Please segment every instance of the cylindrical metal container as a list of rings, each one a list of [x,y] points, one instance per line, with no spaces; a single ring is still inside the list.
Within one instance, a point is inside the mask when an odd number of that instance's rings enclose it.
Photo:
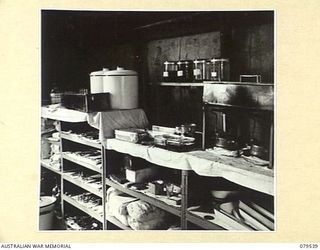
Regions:
[[[103,92],[107,92],[110,93],[110,103],[112,109],[133,109],[138,107],[138,75],[136,71],[130,70],[126,70],[120,67],[116,67],[118,69],[105,72],[103,78]]]
[[[168,82],[172,82],[176,81],[177,71],[177,66],[176,62],[172,61],[165,61],[164,63],[163,80],[163,81]]]
[[[56,200],[56,198],[51,196],[44,196],[40,197],[40,209],[39,226],[39,230],[49,230],[53,229],[54,215],[54,208]]]
[[[51,154],[51,144],[48,140],[48,139],[50,136],[50,134],[46,134],[41,136],[41,159],[46,159],[50,158]]]
[[[97,71],[93,72],[90,73],[90,93],[92,94],[99,93],[103,93],[103,76],[105,72],[109,71],[109,69],[105,68],[104,67],[101,71]]]

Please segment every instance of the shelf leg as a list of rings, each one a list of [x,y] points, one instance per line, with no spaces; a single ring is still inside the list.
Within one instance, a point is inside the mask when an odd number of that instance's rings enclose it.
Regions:
[[[181,191],[182,195],[181,206],[181,229],[183,230],[187,230],[187,220],[186,216],[187,210],[188,190],[188,171],[186,170],[182,170],[181,177]]]
[[[274,129],[273,120],[271,121],[270,132],[270,137],[269,154],[269,164],[268,168],[273,169],[274,161]]]
[[[205,150],[205,145],[206,129],[206,112],[205,108],[206,110],[205,104],[203,104],[202,109],[202,120],[203,118],[202,127],[202,150]]]
[[[61,174],[60,177],[60,190],[61,208],[61,215],[63,219],[64,223],[66,219],[66,217],[65,219],[64,203],[63,197],[64,189],[64,183],[63,176],[64,172],[63,159],[62,155],[63,149],[62,137],[61,136],[62,126],[61,121],[55,121],[58,123],[59,137],[60,137],[59,142],[60,156],[61,154],[60,163]]]
[[[102,158],[102,167],[103,165],[102,172],[102,177],[101,175],[102,181],[102,191],[103,195],[102,199],[103,213],[103,230],[107,230],[107,226],[106,213],[107,213],[106,208],[106,164],[106,150],[104,146],[102,144],[101,148]]]

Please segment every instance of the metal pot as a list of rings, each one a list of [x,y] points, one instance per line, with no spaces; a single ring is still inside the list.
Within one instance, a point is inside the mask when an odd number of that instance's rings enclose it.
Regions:
[[[250,154],[253,156],[255,156],[262,159],[267,159],[268,157],[268,150],[261,146],[254,144],[252,146],[251,144],[250,150]]]
[[[216,136],[215,141],[215,146],[224,148],[230,150],[236,150],[238,147],[238,143],[234,138],[230,137],[226,137]]]
[[[196,124],[184,124],[180,126],[181,130],[181,134],[182,134],[193,137],[196,130]]]
[[[265,148],[257,144],[257,142],[253,139],[251,139],[250,142],[250,144],[246,144],[246,148],[243,148],[242,150],[242,154],[246,156],[253,156],[266,160],[268,160],[269,154],[268,150]]]

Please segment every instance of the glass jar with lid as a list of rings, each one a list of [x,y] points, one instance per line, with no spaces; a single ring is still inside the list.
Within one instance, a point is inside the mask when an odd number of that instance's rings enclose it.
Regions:
[[[230,70],[229,63],[229,59],[221,58],[214,58],[210,60],[210,80],[215,81],[227,81],[229,80]]]
[[[166,61],[162,64],[164,65],[163,76],[163,81],[168,82],[172,82],[176,81],[177,71],[177,65],[175,61]]]
[[[180,82],[192,82],[193,80],[193,61],[189,60],[185,60],[183,61],[178,61],[177,64],[177,81]]]
[[[201,81],[205,80],[206,70],[206,60],[204,59],[197,59],[193,61],[193,75],[194,81]]]

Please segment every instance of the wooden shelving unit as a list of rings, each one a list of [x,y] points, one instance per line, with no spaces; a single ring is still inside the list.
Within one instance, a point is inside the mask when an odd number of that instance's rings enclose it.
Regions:
[[[173,157],[183,157],[184,161],[192,157],[198,157],[203,161],[213,160],[202,155],[204,151],[185,153],[178,153],[169,151],[116,140],[112,139],[106,141],[102,144],[86,140],[75,134],[70,134],[61,132],[61,151],[63,151],[63,141],[69,141],[86,146],[101,150],[102,158],[102,168],[100,169],[96,166],[83,161],[79,157],[75,157],[62,153],[62,161],[61,172],[51,168],[48,160],[41,160],[41,166],[61,176],[62,204],[63,211],[65,202],[73,206],[99,221],[103,223],[103,230],[108,230],[108,222],[123,230],[133,230],[129,227],[124,225],[113,216],[108,215],[106,208],[106,191],[107,187],[112,187],[126,194],[139,199],[166,211],[180,218],[181,225],[181,229],[185,230],[188,229],[188,222],[196,225],[205,230],[230,230],[227,224],[225,227],[222,221],[215,217],[214,210],[204,210],[200,208],[192,208],[188,207],[188,176],[190,171],[197,171],[190,167],[184,168],[181,166],[170,166],[166,164],[162,164],[152,158],[144,159],[164,168],[172,168],[181,171],[181,205],[171,205],[166,203],[164,199],[147,193],[147,192],[134,190],[107,178],[106,174],[108,171],[108,156],[110,149],[121,154],[128,154],[134,157],[139,157],[143,158],[151,154],[155,155],[159,154],[158,149],[163,153],[174,154]],[[103,206],[104,215],[99,215],[76,200],[64,194],[66,183],[70,183],[101,198]],[[79,178],[74,178],[63,172],[65,165],[69,161],[79,166],[83,167],[100,174],[102,179],[102,191],[94,188],[84,182]],[[223,169],[233,169],[235,175],[239,177],[248,173],[253,168],[249,166],[242,166],[244,164],[241,160],[240,168],[226,161],[223,163],[216,162],[221,172],[220,176],[224,178],[229,179],[228,175],[224,175]],[[261,169],[252,174],[256,182],[262,179],[271,185],[273,178],[272,170],[265,170]],[[269,187],[264,190],[258,190],[272,195],[272,188]],[[108,148],[113,143],[115,148]],[[213,174],[216,176],[218,172]]]
[[[66,123],[69,127],[86,121],[87,114],[83,112],[59,108],[56,112],[52,112],[46,108],[41,109],[43,119],[44,118],[55,120],[59,123],[60,139],[57,143],[60,145],[61,161],[61,171],[52,168],[47,160],[41,160],[41,166],[54,172],[61,176],[61,209],[64,216],[65,212],[65,203],[66,203],[82,211],[102,223],[102,229],[106,229],[105,196],[105,192],[104,174],[102,165],[101,163],[101,168],[93,164],[88,163],[88,160],[84,157],[81,159],[80,155],[75,156],[63,151],[66,150],[63,145],[67,142],[71,142],[78,144],[78,148],[84,146],[102,151],[102,145],[95,140],[91,140],[72,132],[64,132],[63,128]],[[74,188],[79,188],[80,190],[84,190],[100,198],[102,202],[103,214],[101,215],[97,213],[93,210],[80,203],[80,202],[64,193],[69,191],[65,189],[69,186],[68,182],[72,184]],[[79,172],[86,171],[83,169],[88,169],[88,171],[93,171],[101,175],[101,180],[102,182],[101,189],[96,188],[85,182],[82,178],[71,176],[66,168],[70,161],[73,163],[73,168],[77,166],[81,166],[81,170],[79,167]]]
[[[190,222],[206,230],[236,230],[222,220],[216,217],[214,209],[192,208],[188,207],[188,174],[192,169],[189,170],[183,170],[182,186],[182,199],[181,206],[175,207],[169,205],[155,197],[151,197],[143,193],[130,189],[107,178],[106,180],[106,184],[122,192],[147,202],[168,212],[180,217],[181,219],[181,229],[188,229],[187,222]],[[130,154],[134,152],[135,157],[140,157],[143,155],[151,155],[150,157],[156,162],[154,157],[158,152],[147,151],[148,153],[144,152],[148,146],[144,146],[130,143],[130,148],[127,144],[127,142],[115,141],[112,139],[108,141],[114,146],[111,146],[112,150],[119,147],[119,153],[123,153],[120,148],[126,148],[126,153]],[[222,164],[221,167],[229,170],[233,169],[234,173],[230,175],[241,176],[245,176],[253,170],[251,165],[240,158],[235,160],[235,164],[231,159],[223,164],[216,161],[217,165]],[[264,180],[267,187],[259,191],[263,191],[267,194],[272,194],[273,192],[272,184],[273,176],[272,170],[265,168],[267,169],[256,169],[254,173],[252,173],[252,177],[255,181]],[[197,157],[203,161],[211,161],[204,156],[212,157],[210,154],[200,150],[199,153],[195,152],[185,153],[187,158],[183,158],[188,160],[188,157]],[[241,167],[239,168],[236,166],[237,160]],[[140,155],[138,148],[142,150]],[[180,158],[182,153],[173,153],[176,154],[180,154]],[[244,180],[243,177],[241,183],[243,184]],[[243,231],[247,228],[243,226]],[[220,177],[224,176],[221,172]],[[189,159],[192,161],[195,159],[191,158]],[[229,219],[226,215],[225,219]],[[228,175],[225,176],[229,179]],[[150,149],[151,150],[157,150],[155,149]],[[121,143],[123,147],[120,146]]]
[[[96,219],[102,223],[102,229],[106,229],[106,210],[105,189],[105,185],[103,180],[104,174],[103,168],[101,163],[101,168],[93,164],[88,163],[86,158],[78,155],[76,156],[71,154],[67,152],[63,152],[63,143],[61,143],[62,161],[62,169],[64,169],[66,164],[65,160],[69,161],[87,169],[95,172],[101,175],[101,182],[102,180],[101,190],[93,187],[86,183],[80,178],[74,178],[66,173],[62,173],[62,182],[66,181],[97,196],[101,198],[103,213],[104,214],[100,215],[78,202],[74,199],[65,195],[62,196],[62,201],[68,203],[84,212],[90,216]],[[88,146],[92,148],[102,150],[102,146],[99,143],[85,139],[78,135],[73,133],[69,133],[61,132],[61,140],[70,141],[84,146]],[[65,188],[62,188],[63,192],[65,191]]]

